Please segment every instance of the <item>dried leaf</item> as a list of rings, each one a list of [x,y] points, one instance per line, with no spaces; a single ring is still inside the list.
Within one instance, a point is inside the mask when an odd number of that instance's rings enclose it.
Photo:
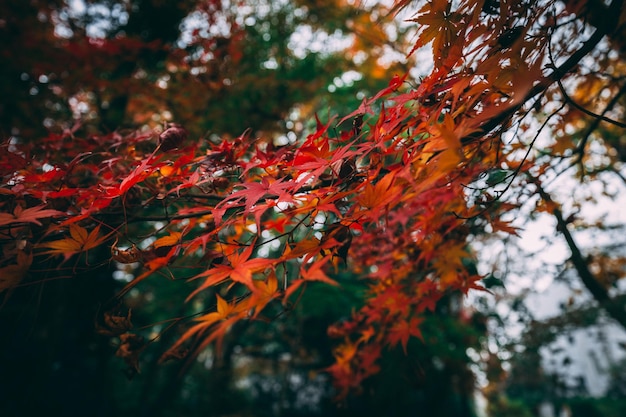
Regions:
[[[107,336],[117,336],[127,332],[133,327],[131,321],[131,310],[129,309],[126,315],[122,315],[118,312],[108,311],[104,313],[102,323],[96,322],[96,331],[100,334]]]
[[[140,372],[139,365],[139,356],[145,345],[144,337],[131,333],[124,333],[119,336],[120,340],[120,344],[115,354],[117,356],[124,359],[125,362],[128,366],[128,373],[129,379]]]
[[[188,134],[186,130],[181,125],[175,124],[169,124],[168,128],[159,135],[159,141],[158,141],[160,149],[165,152],[175,149],[179,148],[186,139]]]
[[[22,250],[18,250],[16,258],[16,264],[11,264],[0,268],[0,292],[14,287],[19,284],[28,271],[33,260],[33,253],[28,254]]]

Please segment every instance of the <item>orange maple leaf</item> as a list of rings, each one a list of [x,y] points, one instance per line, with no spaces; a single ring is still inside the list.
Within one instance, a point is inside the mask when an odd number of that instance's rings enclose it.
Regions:
[[[254,284],[257,289],[257,292],[253,293],[248,304],[250,308],[254,307],[254,313],[253,318],[256,318],[269,302],[278,295],[278,280],[275,271],[271,271],[268,277],[267,281],[255,280]]]
[[[216,294],[217,302],[216,311],[204,315],[197,318],[196,321],[199,321],[205,328],[221,320],[228,318],[231,314],[237,310],[235,304],[230,304],[218,294]]]
[[[70,236],[63,239],[50,242],[45,242],[38,245],[38,247],[49,249],[39,253],[42,255],[63,255],[66,261],[74,255],[97,247],[103,243],[109,238],[111,234],[104,235],[99,237],[100,225],[96,226],[91,232],[80,226],[75,224],[70,224],[69,228]]]
[[[462,17],[457,13],[451,11],[451,2],[444,0],[436,0],[426,4],[418,13],[419,16],[412,20],[418,22],[421,26],[422,30],[415,47],[420,47],[432,41],[434,42],[432,46],[436,67],[440,67],[442,62],[448,55],[452,47],[454,42],[459,36],[459,31],[457,27]]]
[[[322,269],[326,263],[332,259],[332,255],[329,255],[315,262],[306,269],[303,267],[307,264],[303,264],[301,268],[301,279],[298,280],[291,284],[285,293],[285,301],[303,284],[309,281],[319,281],[336,286],[339,285],[336,281],[330,278]]]
[[[152,246],[155,248],[173,246],[181,242],[182,234],[181,232],[171,232],[169,235],[161,237],[154,242]]]
[[[230,327],[238,320],[243,317],[247,310],[247,303],[241,304],[229,303],[216,293],[217,302],[216,311],[201,316],[196,319],[199,323],[189,328],[160,359],[163,360],[168,357],[168,353],[176,351],[185,341],[196,335],[201,335],[213,326],[213,331],[194,349],[197,354],[212,342],[217,340],[217,350],[220,350],[221,341]]]
[[[360,205],[366,209],[372,212],[372,217],[377,217],[379,214],[379,210],[396,202],[402,195],[404,189],[398,185],[394,184],[395,174],[394,172],[390,172],[382,178],[374,185],[370,183],[366,183],[363,191],[356,198]]]

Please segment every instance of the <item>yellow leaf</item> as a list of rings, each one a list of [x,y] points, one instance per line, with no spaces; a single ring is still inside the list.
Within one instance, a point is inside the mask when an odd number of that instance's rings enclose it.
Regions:
[[[43,255],[47,254],[52,255],[63,255],[66,260],[74,255],[97,247],[107,240],[110,234],[99,237],[100,226],[95,227],[90,233],[84,228],[75,224],[71,224],[69,227],[70,236],[63,239],[50,242],[45,242],[38,245],[41,248],[47,248],[49,249],[39,253]]]
[[[168,165],[166,165],[159,168],[159,172],[162,176],[167,177],[171,176],[172,174],[177,173],[175,172],[180,170],[178,169]]]
[[[153,245],[154,248],[164,247],[169,246],[173,246],[179,243],[180,243],[181,238],[182,234],[181,232],[171,232],[171,234],[167,236],[162,237],[156,240]]]
[[[222,318],[226,318],[230,313],[233,309],[231,305],[229,305],[227,301],[224,299],[218,294],[216,294],[217,302],[217,311],[221,317]]]

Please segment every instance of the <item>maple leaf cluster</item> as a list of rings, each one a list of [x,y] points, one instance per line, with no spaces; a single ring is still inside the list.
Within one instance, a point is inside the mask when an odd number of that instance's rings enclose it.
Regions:
[[[404,75],[393,76],[387,88],[364,100],[358,109],[340,119],[316,120],[316,129],[295,143],[277,147],[271,139],[244,133],[233,139],[211,140],[189,136],[182,125],[170,125],[164,132],[142,131],[81,137],[71,132],[51,135],[34,144],[10,142],[0,145],[1,202],[0,225],[4,257],[0,290],[16,285],[27,276],[33,257],[57,257],[89,263],[89,253],[105,246],[113,262],[135,265],[134,279],[119,292],[119,300],[145,280],[174,275],[188,285],[188,302],[198,298],[214,300],[215,310],[202,310],[162,359],[196,355],[211,343],[219,343],[237,321],[260,320],[270,304],[288,311],[309,285],[342,285],[337,273],[344,267],[355,271],[370,285],[366,302],[352,317],[328,331],[338,342],[330,372],[342,388],[353,388],[378,369],[376,364],[384,346],[407,348],[410,338],[421,338],[420,324],[446,293],[482,290],[480,276],[467,266],[475,257],[468,245],[471,224],[488,225],[494,231],[513,233],[517,230],[500,217],[510,206],[493,204],[499,196],[490,186],[476,194],[467,190],[495,169],[528,170],[512,148],[505,147],[500,137],[528,101],[543,93],[576,64],[566,60],[561,67],[546,68],[547,45],[554,21],[568,17],[566,10],[556,15],[552,2],[538,2],[531,11],[502,1],[500,14],[471,1],[452,2],[438,1],[426,3],[413,20],[421,25],[416,49],[430,44],[435,58],[433,72],[418,81]],[[143,344],[127,327],[118,354],[136,368]],[[134,224],[148,225],[151,232],[133,236]],[[517,20],[525,20],[524,30],[517,29]]]

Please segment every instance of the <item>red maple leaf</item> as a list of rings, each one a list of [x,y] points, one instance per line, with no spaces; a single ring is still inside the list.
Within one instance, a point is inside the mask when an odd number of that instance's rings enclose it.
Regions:
[[[419,326],[423,320],[423,318],[414,317],[409,320],[411,321],[401,320],[399,321],[392,327],[388,336],[388,340],[391,346],[395,346],[399,342],[401,343],[405,354],[407,353],[406,347],[410,336],[418,337],[423,340]]]
[[[244,215],[250,213],[252,207],[262,199],[267,196],[277,197],[281,201],[291,201],[292,197],[288,190],[294,187],[294,184],[289,182],[285,182],[281,179],[272,182],[267,177],[263,177],[261,182],[249,182],[241,184],[244,190],[240,190],[233,193],[226,199],[221,202],[217,207],[221,207],[227,204],[232,204],[232,202],[238,202],[245,199],[245,206]]]
[[[20,206],[16,206],[12,214],[8,213],[0,213],[0,226],[1,226],[13,223],[33,223],[40,226],[43,224],[38,219],[66,215],[63,212],[51,209],[44,209],[45,205],[32,207],[24,209]]]
[[[245,248],[242,252],[236,251],[226,255],[229,264],[224,264],[216,265],[190,279],[206,278],[203,283],[187,297],[187,301],[192,298],[201,291],[207,288],[223,282],[229,278],[233,281],[246,285],[254,293],[257,289],[252,279],[253,274],[261,271],[273,265],[274,259],[258,258],[249,259],[254,249],[254,242]]]

